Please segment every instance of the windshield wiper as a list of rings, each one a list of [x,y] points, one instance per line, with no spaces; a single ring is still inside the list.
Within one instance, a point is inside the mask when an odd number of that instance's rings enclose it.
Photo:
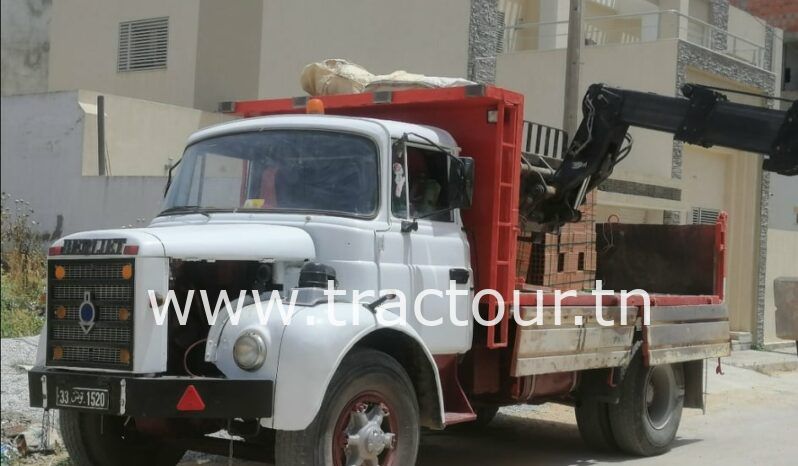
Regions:
[[[203,215],[208,218],[211,216],[206,212],[202,206],[194,205],[189,205],[187,206],[176,206],[168,208],[160,212],[158,215],[159,216],[170,214],[182,214],[197,213]]]

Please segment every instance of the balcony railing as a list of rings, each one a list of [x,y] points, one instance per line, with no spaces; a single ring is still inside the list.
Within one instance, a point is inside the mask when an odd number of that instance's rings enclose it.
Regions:
[[[692,43],[733,57],[763,69],[768,69],[770,64],[765,61],[765,46],[754,42],[707,23],[674,10],[662,10],[648,13],[604,16],[583,18],[582,35],[586,47],[613,44],[636,43],[678,38]],[[559,49],[567,47],[568,21],[552,22],[524,23],[508,26],[504,30],[503,52]]]

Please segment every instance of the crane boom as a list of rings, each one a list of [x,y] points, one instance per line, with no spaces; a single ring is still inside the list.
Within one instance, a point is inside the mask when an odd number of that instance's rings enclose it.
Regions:
[[[579,207],[589,191],[595,188],[610,176],[615,166],[627,156],[631,149],[631,137],[627,134],[630,126],[672,133],[675,140],[706,147],[721,146],[764,155],[763,170],[791,176],[798,174],[798,103],[794,101],[787,111],[729,102],[725,95],[705,86],[687,84],[681,89],[685,97],[672,97],[610,87],[602,84],[593,84],[588,90],[583,100],[583,119],[559,167],[554,169],[530,165],[525,166],[521,192],[521,214],[530,220],[552,227],[579,220]]]

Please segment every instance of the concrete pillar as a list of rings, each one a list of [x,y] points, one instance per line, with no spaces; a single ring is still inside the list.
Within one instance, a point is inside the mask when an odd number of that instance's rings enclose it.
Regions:
[[[495,81],[496,56],[501,48],[502,35],[504,28],[503,16],[498,9],[497,0],[471,0],[471,7],[469,31],[468,62],[468,78],[481,83],[491,83]]]
[[[728,30],[729,0],[710,0],[710,19],[709,23],[717,28],[721,29],[721,31],[713,30],[710,37],[710,48],[713,50],[726,50],[728,38],[726,31]]]

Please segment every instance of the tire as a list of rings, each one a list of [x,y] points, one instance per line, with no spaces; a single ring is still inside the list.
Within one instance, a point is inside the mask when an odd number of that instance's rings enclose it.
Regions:
[[[614,436],[610,422],[609,411],[609,404],[590,398],[584,398],[577,405],[575,411],[578,428],[581,436],[583,440],[591,449],[603,452],[614,452],[618,450],[618,446]]]
[[[374,459],[369,456],[377,453],[377,461],[351,461],[350,464],[379,464],[383,466],[402,466],[415,464],[419,442],[419,410],[413,384],[403,367],[393,358],[384,353],[369,349],[359,349],[346,356],[330,382],[319,412],[314,420],[304,431],[276,431],[275,456],[277,466],[344,466],[348,455],[352,457],[358,452],[361,458]],[[363,442],[344,447],[355,436],[347,437],[347,431],[351,433],[358,432],[360,438],[365,438],[373,432],[383,443],[381,452],[366,451]],[[388,412],[380,424],[376,419],[382,407]],[[382,434],[394,434],[392,441]],[[370,421],[363,425],[363,414]],[[374,430],[376,424],[380,429]]]
[[[177,464],[185,453],[184,449],[164,444],[159,444],[152,439],[139,436],[131,425],[132,419],[128,423],[128,427],[123,426],[126,418],[121,417],[87,413],[69,410],[61,410],[59,414],[59,424],[62,437],[72,463],[78,466],[133,465],[147,464],[153,466],[167,466]]]
[[[477,418],[476,421],[467,424],[465,425],[472,426],[478,428],[482,428],[486,427],[493,421],[496,416],[498,412],[499,408],[498,406],[481,406],[476,409]]]
[[[643,456],[653,456],[667,452],[671,447],[680,423],[684,398],[684,377],[681,365],[663,365],[643,368],[642,359],[639,355],[633,361],[622,383],[620,400],[618,404],[609,406],[609,418],[614,437],[620,449],[628,453]]]

